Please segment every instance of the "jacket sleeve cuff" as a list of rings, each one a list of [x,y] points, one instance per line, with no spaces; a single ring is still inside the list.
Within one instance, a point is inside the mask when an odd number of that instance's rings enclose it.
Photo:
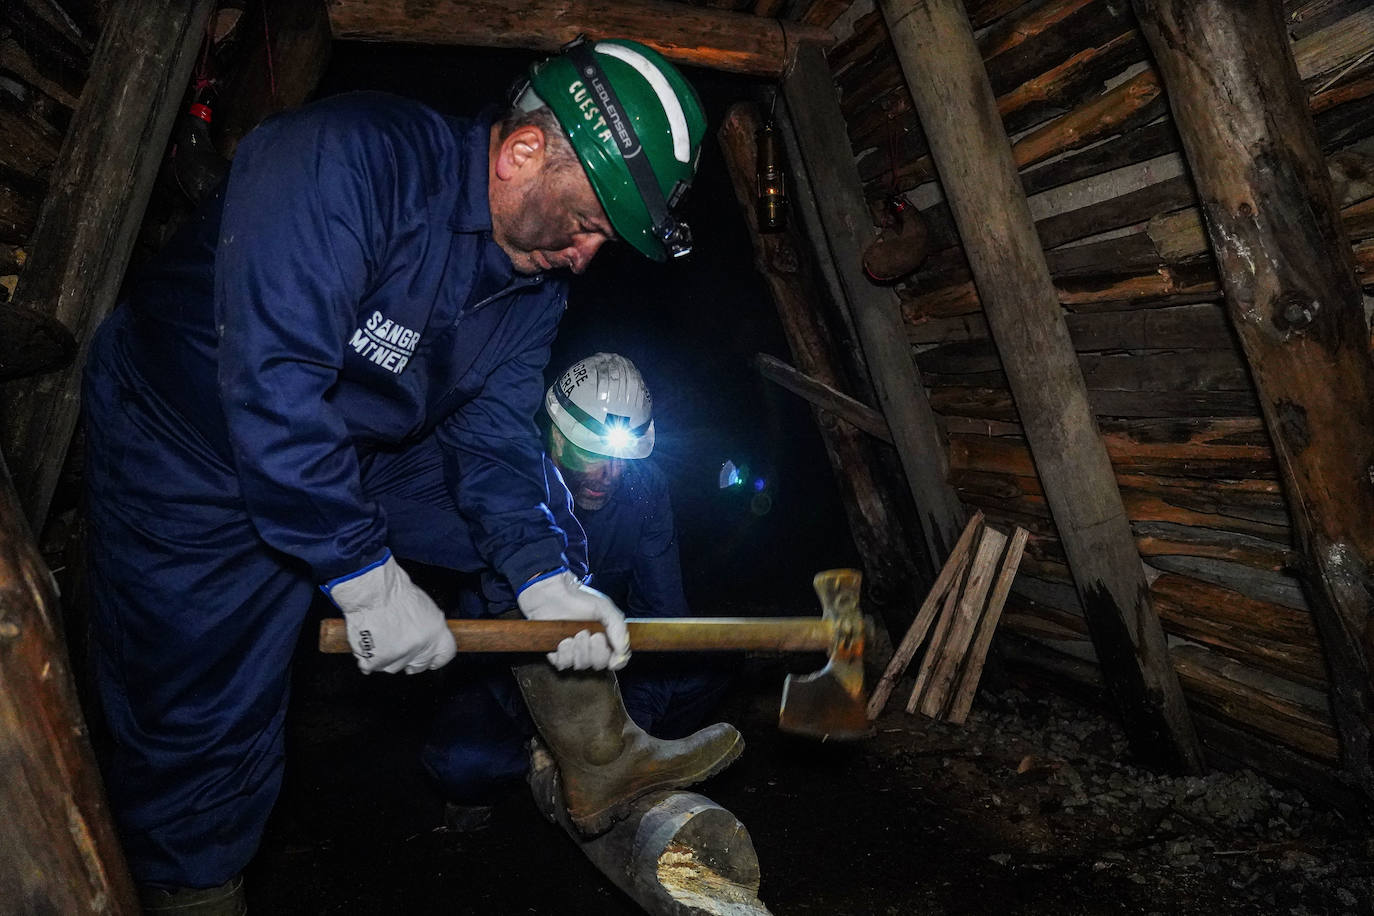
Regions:
[[[528,581],[543,574],[557,571],[567,568],[567,561],[563,554],[561,540],[557,538],[546,538],[518,549],[500,565],[500,572],[517,592],[523,588]]]
[[[319,586],[327,596],[334,587],[364,574],[386,563],[393,556],[389,548],[384,548],[381,556],[353,571],[330,579]]]

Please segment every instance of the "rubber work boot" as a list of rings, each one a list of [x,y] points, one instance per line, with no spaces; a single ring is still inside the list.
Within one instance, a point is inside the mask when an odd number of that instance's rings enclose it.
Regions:
[[[247,916],[247,907],[241,874],[215,888],[171,888],[144,886],[139,889],[140,901],[146,916]]]
[[[634,723],[624,707],[615,675],[610,671],[561,672],[542,662],[515,667],[514,671],[532,717],[558,767],[564,800],[573,825],[586,836],[599,836],[627,814],[631,801],[652,790],[687,787],[718,773],[736,759],[743,750],[743,738],[733,726],[719,722],[678,741],[653,738]]]

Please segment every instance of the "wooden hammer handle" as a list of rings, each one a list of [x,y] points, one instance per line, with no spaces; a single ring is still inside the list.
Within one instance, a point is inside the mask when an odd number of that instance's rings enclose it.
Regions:
[[[834,623],[819,617],[739,618],[628,618],[631,651],[775,650],[780,651],[830,651],[834,637]],[[511,619],[447,620],[460,652],[546,652],[555,650],[561,640],[582,630],[601,631],[599,622],[566,620],[538,621]],[[346,653],[350,651],[342,618],[331,618],[320,621],[319,650],[325,653]]]

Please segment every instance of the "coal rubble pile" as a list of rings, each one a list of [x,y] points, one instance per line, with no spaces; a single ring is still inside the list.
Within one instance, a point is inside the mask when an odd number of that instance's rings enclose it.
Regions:
[[[929,738],[968,742],[965,760],[976,764],[993,790],[981,800],[1020,826],[1025,844],[988,857],[1006,868],[1047,868],[1073,861],[1100,873],[1117,873],[1136,885],[1193,884],[1222,892],[1234,911],[1303,916],[1374,913],[1374,838],[1364,814],[1335,810],[1293,788],[1277,786],[1251,770],[1217,772],[1201,777],[1166,777],[1132,766],[1126,739],[1119,729],[1092,710],[1053,696],[1029,697],[1015,688],[983,694],[964,729],[931,722],[924,727]],[[962,770],[958,756],[941,761],[945,769]]]

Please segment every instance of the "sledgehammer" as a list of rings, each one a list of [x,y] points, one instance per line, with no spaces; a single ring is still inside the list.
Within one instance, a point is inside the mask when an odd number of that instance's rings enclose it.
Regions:
[[[812,581],[824,611],[821,617],[702,618],[627,618],[630,643],[633,652],[752,650],[829,653],[824,668],[804,677],[788,675],[784,685],[779,720],[781,730],[821,739],[859,739],[873,734],[865,709],[863,651],[868,622],[859,609],[861,573],[850,568],[820,571]],[[600,631],[599,622],[490,619],[448,620],[460,652],[545,652],[554,650],[561,640],[585,629]],[[326,653],[350,652],[343,620],[335,618],[320,622],[319,650]]]

